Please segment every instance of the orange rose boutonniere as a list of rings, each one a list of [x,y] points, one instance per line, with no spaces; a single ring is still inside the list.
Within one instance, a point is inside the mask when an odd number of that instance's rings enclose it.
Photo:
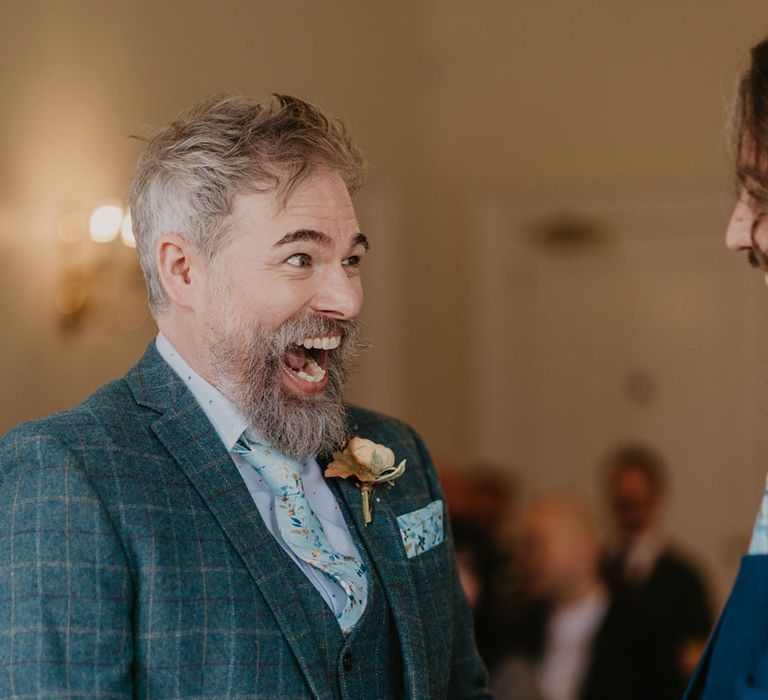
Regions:
[[[347,445],[342,451],[333,453],[333,462],[326,468],[325,477],[338,477],[343,478],[354,477],[358,480],[361,493],[363,514],[366,525],[371,522],[372,518],[370,496],[376,484],[387,484],[394,487],[394,480],[404,473],[406,460],[401,461],[396,467],[394,454],[391,449],[363,438],[355,437],[350,439]]]

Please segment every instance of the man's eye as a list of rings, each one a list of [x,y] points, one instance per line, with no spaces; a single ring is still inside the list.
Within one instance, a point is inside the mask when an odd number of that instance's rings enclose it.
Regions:
[[[306,254],[300,253],[301,254],[296,254],[288,258],[286,261],[289,264],[298,267],[306,267],[310,265],[311,261],[310,257]]]
[[[353,255],[344,260],[343,264],[350,267],[359,267],[362,261],[362,256]]]

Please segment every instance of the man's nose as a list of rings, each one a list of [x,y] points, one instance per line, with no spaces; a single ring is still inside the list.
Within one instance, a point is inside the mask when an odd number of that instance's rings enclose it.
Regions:
[[[346,320],[354,318],[359,314],[362,307],[363,293],[359,276],[350,276],[345,267],[339,266],[328,270],[319,281],[318,288],[312,303],[313,310],[339,320]]]
[[[726,231],[726,245],[730,250],[739,251],[751,248],[752,244],[751,236],[751,232],[754,219],[754,213],[750,205],[742,195],[735,206]]]

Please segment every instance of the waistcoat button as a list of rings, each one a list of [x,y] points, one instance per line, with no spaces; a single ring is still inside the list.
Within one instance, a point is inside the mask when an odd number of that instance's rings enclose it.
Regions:
[[[344,670],[348,671],[351,669],[353,661],[351,653],[345,653],[342,659],[342,662]]]

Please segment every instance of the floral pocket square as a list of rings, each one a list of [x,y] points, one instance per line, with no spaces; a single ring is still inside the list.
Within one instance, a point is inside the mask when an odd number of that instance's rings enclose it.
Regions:
[[[442,500],[436,500],[425,507],[409,513],[398,516],[397,520],[404,547],[408,558],[416,556],[441,543],[444,538],[444,517]]]

